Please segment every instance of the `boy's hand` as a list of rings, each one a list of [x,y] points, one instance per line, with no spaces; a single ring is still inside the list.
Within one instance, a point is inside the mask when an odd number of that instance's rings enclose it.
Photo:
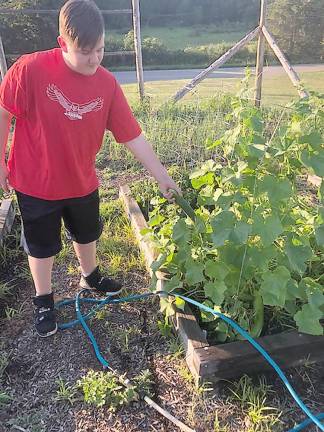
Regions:
[[[169,176],[164,179],[160,181],[159,182],[159,187],[161,192],[164,196],[167,199],[172,202],[174,201],[174,196],[172,191],[170,190],[174,190],[181,195],[182,195],[182,193],[180,189],[170,176],[169,178]]]
[[[0,189],[3,189],[5,193],[6,192],[10,192],[9,188],[8,177],[8,170],[5,163],[0,163]]]

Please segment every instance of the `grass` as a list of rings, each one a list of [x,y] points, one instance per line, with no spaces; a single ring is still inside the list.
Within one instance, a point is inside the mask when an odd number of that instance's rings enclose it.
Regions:
[[[263,82],[263,94],[262,98],[263,104],[267,106],[282,105],[298,97],[298,93],[291,83],[286,74],[284,72],[271,76],[265,76]],[[196,104],[213,96],[218,97],[220,93],[225,93],[236,94],[240,87],[241,79],[235,78],[224,78],[210,79],[210,78],[203,81],[191,92],[186,95],[179,104],[195,103]],[[146,96],[150,97],[152,105],[156,107],[168,101],[176,92],[191,80],[177,80],[175,81],[163,81],[149,82],[145,83],[145,90]],[[324,72],[305,72],[300,74],[301,79],[307,89],[324,92]],[[129,84],[122,86],[129,101],[133,104],[138,101],[137,84]],[[253,98],[254,79],[252,77],[250,81],[251,91],[251,98]]]
[[[225,42],[236,42],[242,38],[246,33],[244,30],[240,31],[234,31],[224,32],[215,25],[201,26],[184,27],[149,27],[143,26],[141,29],[141,34],[142,38],[149,37],[153,37],[158,38],[169,50],[176,50],[183,49],[189,46],[197,46],[209,44],[215,44]],[[108,31],[105,37],[111,37],[117,40],[123,39],[123,35],[116,31]]]

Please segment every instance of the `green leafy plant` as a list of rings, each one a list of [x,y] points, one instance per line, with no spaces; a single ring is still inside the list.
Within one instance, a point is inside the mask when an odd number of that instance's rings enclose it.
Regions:
[[[264,321],[269,310],[286,311],[289,318],[286,324],[291,327],[294,323],[300,331],[316,335],[323,335],[324,302],[323,285],[324,230],[324,181],[319,189],[317,197],[310,201],[302,186],[302,180],[309,171],[324,178],[324,145],[323,134],[324,96],[311,93],[310,99],[303,99],[286,106],[289,114],[283,113],[279,122],[270,129],[262,116],[262,112],[251,105],[241,93],[241,97],[233,99],[232,106],[233,110],[227,119],[233,126],[220,138],[208,144],[210,149],[217,147],[223,151],[218,161],[208,160],[190,174],[191,189],[186,197],[195,210],[194,222],[174,205],[170,205],[162,198],[156,197],[151,200],[153,208],[150,213],[149,228],[145,233],[155,240],[162,254],[152,266],[153,271],[161,269],[168,271],[169,279],[165,284],[166,291],[175,290],[189,294],[197,300],[233,318],[254,337],[260,336],[267,325]],[[205,326],[219,342],[241,339],[240,335],[219,319],[208,313],[197,311]],[[175,312],[172,303],[162,298],[161,309],[167,317]]]
[[[125,388],[120,384],[112,372],[97,372],[90,370],[85,377],[78,381],[78,387],[82,389],[85,402],[92,404],[97,407],[101,407],[107,404],[109,411],[115,412],[119,407],[125,403],[128,403],[135,398],[135,391],[132,387],[131,389]]]

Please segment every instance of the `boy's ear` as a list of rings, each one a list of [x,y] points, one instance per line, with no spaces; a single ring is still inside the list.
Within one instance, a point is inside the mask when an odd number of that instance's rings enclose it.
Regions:
[[[58,36],[57,39],[57,41],[59,45],[63,52],[68,52],[68,49],[67,44],[63,37],[62,36]]]

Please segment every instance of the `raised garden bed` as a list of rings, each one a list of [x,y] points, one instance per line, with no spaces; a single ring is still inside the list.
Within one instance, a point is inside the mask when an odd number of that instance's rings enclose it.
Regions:
[[[15,211],[14,204],[12,199],[5,199],[1,201],[0,210],[0,247],[2,247],[5,237],[8,233],[10,233],[14,220],[15,216]]]
[[[182,341],[186,354],[186,360],[189,368],[197,382],[204,380],[215,381],[237,377],[246,373],[257,373],[271,369],[269,365],[257,351],[246,341],[239,341],[211,346],[207,341],[206,336],[190,309],[187,305],[184,312],[177,310],[173,324]],[[276,362],[283,368],[287,368],[308,363],[323,361],[324,345],[324,336],[314,336],[293,331],[289,331],[279,334],[261,337],[257,339],[261,346],[266,349]],[[150,265],[158,257],[153,246],[143,238],[139,231],[147,227],[145,219],[137,203],[132,196],[128,186],[121,186],[120,191],[120,196],[146,261],[147,267],[151,272]],[[158,285],[157,290],[163,290],[163,273],[158,275]]]

